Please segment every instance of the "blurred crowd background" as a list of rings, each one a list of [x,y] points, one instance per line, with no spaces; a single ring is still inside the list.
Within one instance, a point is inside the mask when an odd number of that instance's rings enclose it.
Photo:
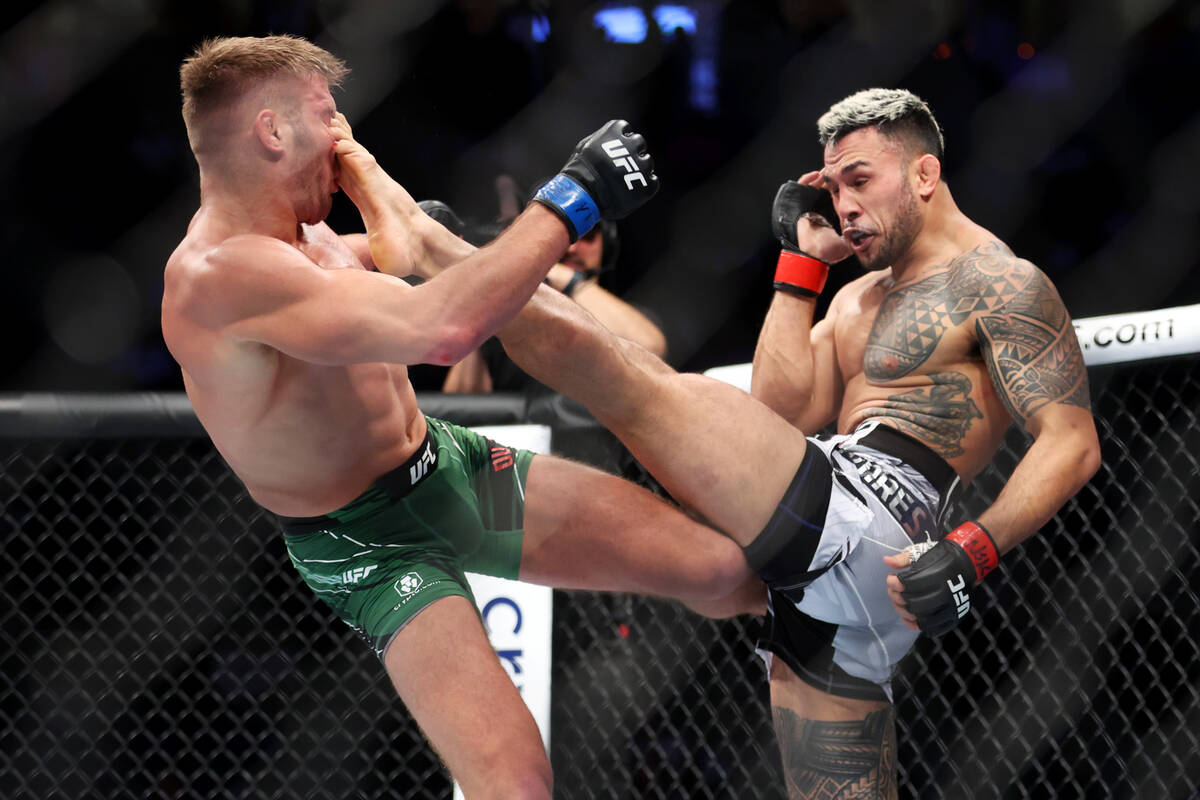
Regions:
[[[576,141],[610,118],[625,118],[647,137],[663,188],[650,204],[619,225],[620,258],[603,285],[654,312],[668,338],[670,363],[687,371],[749,360],[769,299],[776,253],[767,217],[778,184],[820,164],[814,121],[833,101],[871,85],[908,88],[928,100],[946,132],[946,177],[962,209],[1052,276],[1074,317],[1200,303],[1200,3],[1163,0],[730,0],[667,3],[522,0],[61,0],[9,0],[0,11],[0,158],[4,283],[0,293],[0,391],[181,390],[179,371],[160,339],[161,270],[198,203],[197,174],[179,113],[178,64],[205,36],[303,34],[347,61],[353,72],[337,99],[359,138],[417,199],[443,199],[473,224],[487,226],[499,214],[497,179],[506,175],[526,191],[557,171]],[[363,229],[352,205],[339,195],[329,222],[342,233]],[[439,389],[445,370],[427,365],[412,370],[418,390]],[[845,268],[831,277],[832,289],[853,275]]]

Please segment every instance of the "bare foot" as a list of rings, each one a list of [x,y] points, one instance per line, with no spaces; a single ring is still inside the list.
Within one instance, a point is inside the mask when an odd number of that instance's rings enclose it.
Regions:
[[[420,229],[428,219],[407,191],[384,171],[370,152],[354,139],[345,116],[339,112],[330,123],[339,169],[339,185],[359,210],[365,226],[371,255],[377,270],[400,277],[414,273],[424,259],[423,236]]]

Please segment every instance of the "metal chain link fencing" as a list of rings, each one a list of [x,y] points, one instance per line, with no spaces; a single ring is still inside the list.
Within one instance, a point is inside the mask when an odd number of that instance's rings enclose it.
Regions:
[[[0,608],[0,795],[9,798],[450,798],[451,784],[396,697],[373,654],[304,587],[288,562],[280,537],[203,437],[12,436],[0,440],[5,603]],[[940,640],[921,639],[897,682],[902,798],[1195,798],[1200,790],[1200,570],[1197,498],[1200,494],[1200,358],[1092,370],[1093,392],[1104,453],[1104,468],[1043,532],[1003,560],[966,624]],[[782,798],[763,666],[753,651],[756,620],[706,621],[669,602],[586,592],[554,593],[552,752],[559,798]],[[1016,432],[969,495],[963,516],[976,513],[996,495],[1026,445]]]

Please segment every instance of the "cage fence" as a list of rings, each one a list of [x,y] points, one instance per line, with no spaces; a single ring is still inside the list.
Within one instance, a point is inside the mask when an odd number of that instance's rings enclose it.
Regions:
[[[120,412],[58,396],[33,417],[18,399],[0,403],[5,601],[0,611],[0,794],[12,798],[449,798],[451,783],[405,711],[372,653],[307,590],[292,569],[272,519],[254,504],[175,397],[150,415]],[[896,682],[902,798],[1195,798],[1200,790],[1200,558],[1200,420],[1200,358],[1194,355],[1093,367],[1090,371],[1103,451],[1103,468],[1045,529],[1003,560],[967,621],[947,637],[919,641]],[[783,798],[763,665],[753,651],[759,623],[751,618],[707,621],[670,602],[618,594],[559,591],[553,601],[551,758],[561,798]],[[1026,440],[1014,428],[994,462],[966,494],[963,518],[990,504],[1026,447]],[[442,407],[438,414],[467,424],[516,421],[530,415],[509,397]],[[563,441],[601,439],[574,415]]]

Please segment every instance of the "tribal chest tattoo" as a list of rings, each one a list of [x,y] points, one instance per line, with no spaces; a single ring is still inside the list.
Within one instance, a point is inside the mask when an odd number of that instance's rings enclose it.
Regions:
[[[948,331],[973,319],[975,337],[996,391],[1015,420],[1024,424],[1032,413],[1051,402],[1090,407],[1086,372],[1069,317],[1052,283],[1032,265],[1015,257],[1003,244],[994,241],[958,256],[945,270],[909,285],[891,290],[883,300],[868,341],[864,359],[865,374],[873,383],[887,383],[913,373],[928,361]],[[972,397],[975,386],[965,374],[950,369],[930,373],[931,386],[892,395],[877,413],[896,419],[925,435],[944,456],[961,455],[961,442],[973,420],[983,417]]]
[[[1018,295],[1028,281],[1028,275],[1014,276],[1013,254],[1000,244],[989,244],[966,253],[953,260],[947,269],[915,283],[890,291],[881,305],[872,330],[865,355],[865,369],[868,378],[875,382],[886,382],[898,379],[914,371],[930,357],[948,329],[960,325],[975,313],[997,310]]]

